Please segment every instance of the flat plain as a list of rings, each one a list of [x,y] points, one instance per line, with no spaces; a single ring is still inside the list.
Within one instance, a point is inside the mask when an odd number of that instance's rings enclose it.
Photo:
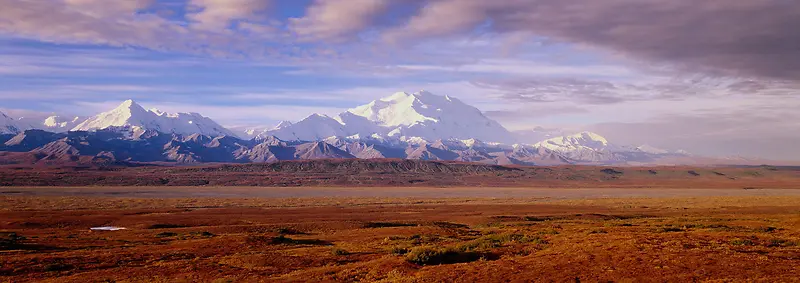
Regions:
[[[0,281],[15,282],[505,282],[553,281],[557,282],[740,281],[796,282],[800,273],[800,190],[790,189],[581,188],[486,188],[464,187],[434,188],[375,187],[273,188],[251,187],[5,187],[0,198],[0,244]],[[126,227],[118,231],[92,231],[88,228],[102,226]]]
[[[637,282],[736,281],[797,282],[800,267],[800,169],[796,167],[612,167],[584,166],[523,167],[398,160],[325,160],[251,164],[217,164],[179,167],[155,165],[108,167],[0,165],[0,281],[9,282],[532,282]],[[118,231],[94,231],[89,228],[107,226],[126,228]]]

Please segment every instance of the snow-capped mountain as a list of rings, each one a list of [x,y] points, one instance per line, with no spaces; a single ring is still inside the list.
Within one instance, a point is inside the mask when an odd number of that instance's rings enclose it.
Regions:
[[[64,132],[68,131],[72,129],[82,122],[86,118],[77,117],[65,117],[54,115],[46,118],[42,123],[46,130],[54,132]]]
[[[36,129],[59,133],[62,132],[66,132],[82,121],[82,117],[65,117],[53,115],[49,116],[46,114],[38,114],[31,116],[13,118],[0,112],[0,120],[4,120],[0,124],[0,133],[11,133],[15,134],[27,130]],[[2,125],[13,125],[14,131],[11,131],[10,128]]]
[[[598,134],[590,132],[582,132],[577,134],[551,138],[534,144],[534,147],[541,147],[549,149],[556,152],[565,153],[572,153],[586,150],[595,151],[606,151],[609,147],[609,142],[603,137]]]
[[[646,153],[655,154],[666,154],[671,153],[667,150],[666,150],[658,148],[648,145],[642,145],[637,147],[636,146],[636,150]]]
[[[452,97],[435,95],[425,91],[413,93],[399,92],[392,95],[349,110],[333,117],[316,114],[295,123],[283,123],[274,129],[263,132],[258,136],[273,136],[288,140],[317,140],[332,136],[344,137],[358,135],[364,137],[373,137],[377,136],[403,140],[411,140],[415,138],[428,141],[457,139],[462,140],[475,139],[493,142],[511,143],[514,139],[511,133],[497,122],[484,116],[481,111]]]
[[[647,145],[636,146],[620,145],[611,143],[604,137],[596,133],[590,132],[582,132],[576,134],[550,138],[529,146],[534,149],[544,149],[551,152],[557,153],[566,158],[575,162],[602,163],[646,163],[651,162],[655,159],[663,159],[669,157],[682,157],[687,155],[680,151],[673,152]],[[515,145],[515,147],[525,147],[525,145]]]
[[[21,130],[18,125],[16,120],[12,118],[1,112],[0,113],[0,134],[16,134],[20,132]]]
[[[333,116],[313,114],[297,122],[283,121],[275,127],[242,129],[240,135],[197,113],[166,113],[156,109],[146,110],[132,100],[127,100],[114,109],[86,119],[43,115],[18,119],[0,113],[0,151],[28,151],[50,158],[73,160],[85,157],[130,161],[191,163],[198,162],[270,162],[282,160],[333,158],[395,158],[457,161],[504,165],[611,164],[617,165],[710,164],[745,164],[747,160],[722,160],[691,155],[682,151],[669,151],[647,145],[633,146],[614,144],[599,134],[591,132],[555,136],[560,130],[539,128],[529,133],[547,138],[534,144],[513,144],[514,137],[500,124],[486,117],[477,109],[449,96],[440,96],[423,91],[415,93],[400,92]]]
[[[283,122],[275,128],[258,135],[257,138],[263,138],[269,136],[273,136],[283,140],[291,140],[314,141],[321,140],[333,136],[349,136],[349,132],[343,124],[332,118],[325,115],[313,114],[295,123]]]
[[[186,135],[199,134],[213,136],[237,136],[234,133],[210,119],[197,113],[168,113],[160,111],[156,109],[146,110],[138,104],[132,100],[126,100],[116,108],[110,111],[101,113],[86,120],[75,126],[71,131],[91,131],[109,129],[119,129],[133,133],[151,130],[166,133],[173,133]]]
[[[346,112],[362,117],[387,130],[386,136],[393,137],[420,137],[427,140],[468,139],[476,139],[494,142],[512,142],[513,139],[510,132],[497,122],[488,118],[478,109],[464,103],[458,99],[448,96],[440,96],[424,91],[413,93],[398,92],[392,95],[349,110]]]

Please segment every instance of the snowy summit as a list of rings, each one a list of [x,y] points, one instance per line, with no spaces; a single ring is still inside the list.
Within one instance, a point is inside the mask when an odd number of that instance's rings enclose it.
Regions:
[[[274,136],[287,140],[314,140],[334,136],[344,137],[358,135],[364,137],[388,137],[400,139],[418,138],[430,141],[456,139],[460,140],[475,139],[486,141],[509,143],[513,141],[512,134],[497,122],[488,118],[478,109],[452,97],[437,95],[424,91],[413,93],[399,92],[392,95],[349,110],[333,117],[316,114],[293,124],[288,124],[273,130],[266,131],[259,136]]]
[[[74,127],[71,131],[92,131],[106,129],[120,129],[130,131],[137,131],[152,130],[165,133],[173,133],[187,135],[196,134],[200,134],[212,136],[236,136],[234,133],[210,119],[197,113],[167,113],[156,110],[146,110],[141,106],[132,100],[126,100],[116,108],[110,111],[101,113],[86,120]]]

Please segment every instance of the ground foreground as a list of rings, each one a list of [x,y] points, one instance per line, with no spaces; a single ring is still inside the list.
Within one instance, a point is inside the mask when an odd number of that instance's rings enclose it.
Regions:
[[[0,196],[0,281],[100,282],[186,282],[284,281],[477,282],[497,282],[554,281],[558,282],[635,281],[799,281],[800,267],[800,192],[758,195],[749,190],[734,190],[749,193],[720,197],[697,195],[678,198],[634,198],[588,199],[578,194],[566,199],[527,197],[512,198],[464,197],[438,198],[387,197],[289,198],[234,197],[160,198],[86,195],[36,195],[37,189],[21,189],[29,194]],[[88,228],[110,225],[128,228],[120,231],[92,231]],[[105,190],[119,192],[121,188]]]

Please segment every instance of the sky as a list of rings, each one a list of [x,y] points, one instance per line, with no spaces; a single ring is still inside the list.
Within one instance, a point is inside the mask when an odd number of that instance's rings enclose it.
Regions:
[[[593,130],[615,143],[652,146],[714,156],[741,156],[781,160],[800,160],[800,37],[800,4],[793,0],[603,0],[59,0],[0,0],[0,110],[15,117],[55,113],[61,115],[90,115],[113,108],[125,99],[170,112],[199,112],[228,127],[271,126],[282,120],[297,121],[312,113],[334,114],[399,91],[413,92],[420,90],[456,97],[476,107],[511,130],[533,139],[543,134]]]

